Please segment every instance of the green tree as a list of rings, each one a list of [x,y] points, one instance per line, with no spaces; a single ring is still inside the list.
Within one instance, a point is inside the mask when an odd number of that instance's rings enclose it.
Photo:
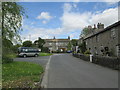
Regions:
[[[86,27],[82,30],[81,35],[86,36],[88,33],[88,28]]]
[[[89,34],[93,31],[93,28],[90,28],[87,27],[83,28],[83,29],[81,33],[81,37],[85,36]]]
[[[24,14],[25,12],[24,13],[24,8],[16,3],[17,2],[3,2],[2,5],[2,38],[5,39],[3,38],[11,40],[15,39],[20,40],[19,31],[23,29],[21,27],[22,25],[22,16],[26,15]]]
[[[45,40],[40,38],[39,36],[39,39],[34,42],[35,45],[37,43],[38,48],[41,48],[42,50],[44,43],[45,45]]]
[[[9,40],[7,39],[3,39],[4,45],[3,47],[2,45],[2,63],[8,63],[13,61],[11,57],[9,57],[9,54],[13,53],[12,50],[13,43]]]
[[[18,48],[22,46],[21,44],[15,44],[17,45],[13,45],[12,50],[15,54],[16,53],[18,52]]]
[[[42,47],[42,50],[40,51],[47,53],[51,52],[50,51],[48,47]]]
[[[77,46],[78,44],[78,40],[74,39],[72,39],[71,42],[72,46]]]
[[[4,43],[3,50],[7,50],[6,51],[6,53],[4,53],[5,51],[3,51],[3,55],[3,56],[10,53],[11,52],[12,52],[11,48],[13,47],[13,43],[9,40],[8,39],[4,39],[3,41]]]
[[[67,48],[67,50],[71,50],[72,47],[71,42],[69,42]]]
[[[82,53],[83,53],[87,50],[86,47],[86,43],[84,42],[79,45],[80,51]]]
[[[9,47],[10,45],[9,41],[11,41],[11,42],[20,40],[19,32],[23,29],[21,28],[22,24],[22,17],[25,16],[24,8],[17,3],[15,2],[2,2],[2,52],[3,50],[2,54],[4,54],[1,56],[5,57],[8,55],[6,54],[12,53],[7,50],[12,49],[13,48]],[[6,44],[6,40],[8,43],[9,44]],[[9,50],[11,51],[13,50]]]
[[[31,47],[32,45],[32,41],[24,41],[23,43],[23,47]]]

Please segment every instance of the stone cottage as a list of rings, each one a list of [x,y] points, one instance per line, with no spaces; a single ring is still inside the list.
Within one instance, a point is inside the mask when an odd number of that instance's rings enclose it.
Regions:
[[[83,38],[82,40],[86,42],[86,46],[87,50],[88,50],[94,55],[110,56],[120,57],[120,21],[117,22],[105,28],[104,29],[104,25],[102,24],[99,25],[101,26],[98,25],[96,29],[98,30],[96,30],[92,33]],[[101,29],[99,31],[98,27],[99,28]],[[78,42],[81,42],[81,38],[80,41]]]

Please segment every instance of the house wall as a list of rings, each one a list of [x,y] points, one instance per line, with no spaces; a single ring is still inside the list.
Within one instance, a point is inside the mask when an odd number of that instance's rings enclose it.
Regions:
[[[117,33],[118,39],[117,52],[117,56],[120,57],[120,24],[117,28]]]
[[[69,44],[70,40],[51,40],[49,41],[45,40],[46,43],[45,43],[44,47],[48,47],[51,51],[57,51],[57,50],[62,48],[63,50],[63,47],[66,51],[67,50],[68,42]]]
[[[91,53],[94,54],[102,55],[103,53],[101,51],[102,48],[108,47],[109,51],[113,53],[112,54],[113,56],[117,56],[116,44],[117,46],[119,41],[120,43],[120,37],[119,38],[118,34],[120,35],[120,30],[119,33],[118,32],[118,27],[114,27],[110,29],[101,33],[99,33],[99,34],[94,36],[87,39],[85,39],[86,43],[86,46],[88,50],[90,50]]]

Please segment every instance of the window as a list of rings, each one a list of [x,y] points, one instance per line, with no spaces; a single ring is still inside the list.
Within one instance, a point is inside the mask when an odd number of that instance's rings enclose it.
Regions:
[[[99,35],[97,35],[96,38],[96,42],[99,42]]]
[[[56,45],[60,44],[58,43],[57,41]]]
[[[63,45],[62,41],[60,44],[61,45]]]
[[[111,37],[114,38],[115,38],[116,34],[115,36],[116,32],[115,34],[115,28],[111,29]]]
[[[49,45],[52,45],[52,43],[49,43]]]
[[[23,52],[27,52],[29,50],[27,49],[23,49]]]

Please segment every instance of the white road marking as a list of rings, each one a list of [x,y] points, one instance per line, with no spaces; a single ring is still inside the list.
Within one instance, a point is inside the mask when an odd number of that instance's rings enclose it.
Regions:
[[[47,88],[48,82],[48,74],[49,66],[52,55],[51,55],[48,61],[46,66],[45,71],[41,85],[42,88]]]
[[[66,55],[64,54],[53,54],[56,55],[60,55],[58,56],[62,55]]]

